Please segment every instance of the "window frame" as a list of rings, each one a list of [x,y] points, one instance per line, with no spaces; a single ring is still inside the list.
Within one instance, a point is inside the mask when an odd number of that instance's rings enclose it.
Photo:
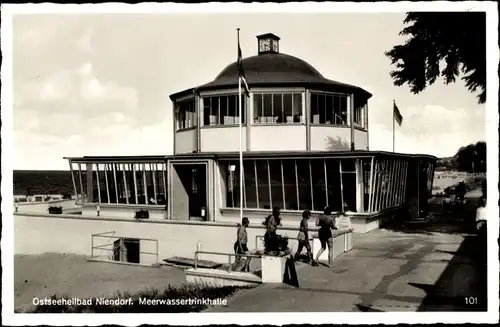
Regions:
[[[228,93],[213,93],[201,95],[202,109],[203,114],[199,114],[202,116],[200,128],[212,128],[231,127],[235,127],[239,126],[239,122],[236,122],[236,118],[239,118],[238,101],[238,92],[232,92]],[[221,98],[226,98],[226,107],[225,109],[226,113],[224,117],[233,117],[228,115],[229,111],[229,97],[234,97],[236,100],[236,111],[235,122],[228,124],[220,123],[221,115]],[[215,119],[216,123],[215,124],[206,124],[205,117],[206,101],[209,100],[211,104],[214,98],[217,98],[218,102],[218,111]],[[248,102],[244,93],[241,94],[242,102],[242,125],[246,125],[248,113]],[[212,111],[212,107],[210,104],[210,111],[209,118]]]
[[[198,116],[199,118],[197,107],[197,102],[195,97],[190,97],[174,102],[174,126],[176,132],[188,130],[197,128],[199,121]],[[186,122],[189,121],[188,118],[187,112],[192,112],[185,109],[181,107],[186,104],[190,104],[193,103],[193,109],[194,111],[191,124],[186,128]],[[181,120],[184,124],[184,125],[181,129],[180,124]],[[182,113],[184,116],[182,120],[179,117]]]
[[[274,126],[283,124],[284,125],[306,125],[306,115],[304,103],[305,103],[306,99],[304,90],[260,90],[252,93],[252,99],[251,103],[252,109],[252,125],[263,126]],[[269,122],[269,121],[260,122],[258,118],[264,118],[269,116],[264,116],[264,95],[271,95],[271,116],[273,121]],[[284,95],[291,95],[292,122],[284,121],[284,115],[285,99]],[[282,114],[282,121],[278,122],[279,117],[275,117],[275,112],[274,103],[275,105],[274,95],[281,95],[281,106],[280,111]],[[300,109],[300,117],[298,122],[294,122],[293,118],[295,115],[295,105],[296,95],[300,95],[300,106],[296,106]],[[258,113],[256,104],[256,97],[261,96],[260,115],[255,116]]]
[[[80,176],[75,176],[75,188],[77,192],[77,197],[82,205],[121,206],[131,207],[136,206],[141,206],[164,207],[168,202],[168,191],[166,188],[167,166],[165,162],[161,161],[128,161],[111,160],[107,161],[102,161],[86,162],[72,161],[72,165],[76,165],[77,169],[72,166],[73,171],[78,170]],[[92,201],[88,201],[88,197],[84,197],[84,190],[81,171],[82,169],[81,164],[91,165],[92,169],[92,189],[97,191],[96,198],[92,197]],[[158,204],[150,204],[149,201],[152,197],[158,203],[158,195],[161,194],[160,189],[163,191],[164,203]],[[138,197],[145,196],[145,203],[138,203]],[[152,186],[153,194],[149,194],[148,190],[148,186]],[[157,179],[158,175],[162,175],[161,181]],[[124,202],[120,202],[123,196]],[[159,186],[162,182],[163,186]]]
[[[309,109],[310,125],[313,126],[324,126],[337,127],[341,128],[350,127],[350,100],[351,94],[336,92],[317,90],[309,90],[309,106],[308,111]],[[326,123],[326,105],[327,101],[326,96],[331,96],[332,100],[333,110],[335,107],[336,102],[337,104],[336,98],[346,98],[346,124]],[[324,95],[325,97],[324,105],[325,107],[324,109],[325,123],[318,122],[314,122],[313,115],[312,99],[313,95]],[[336,114],[332,114],[332,119],[334,123],[335,121]],[[321,120],[321,114],[320,116],[320,122]],[[317,105],[319,102],[317,100]],[[331,111],[334,113],[334,110]]]

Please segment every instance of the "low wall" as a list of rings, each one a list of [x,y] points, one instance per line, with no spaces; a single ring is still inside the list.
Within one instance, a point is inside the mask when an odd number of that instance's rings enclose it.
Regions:
[[[106,204],[102,204],[100,207],[99,216],[110,218],[116,218],[120,219],[129,218],[132,220],[135,219],[135,213],[140,210],[148,210],[149,214],[149,219],[164,220],[168,217],[167,216],[164,206],[143,206],[137,205],[129,206]],[[97,217],[96,204],[84,204],[82,208],[82,216]]]
[[[115,236],[121,236],[131,238],[143,238],[154,239],[158,241],[158,254],[160,263],[164,259],[175,256],[193,258],[199,242],[201,250],[220,252],[233,252],[233,246],[236,239],[237,228],[235,223],[220,223],[165,220],[161,221],[149,220],[142,221],[111,219],[100,217],[83,217],[79,215],[18,214],[14,216],[14,254],[39,254],[49,252],[91,255],[91,234],[115,231]],[[264,226],[252,225],[248,227],[248,245],[250,249],[255,248],[255,237],[264,235],[265,231]],[[156,243],[149,241],[141,241],[141,252],[156,252]],[[277,232],[285,236],[295,238],[298,233],[297,229],[284,227]],[[225,256],[201,255],[199,259],[225,263],[227,259]],[[100,237],[93,246],[111,243],[116,239],[110,235],[110,237]],[[152,262],[157,259],[152,255],[141,255],[141,260]],[[297,240],[290,240],[289,245],[294,253],[297,247]],[[100,256],[109,256],[109,251],[100,250],[95,253]],[[319,249],[314,245],[315,254]],[[314,231],[310,233],[314,237],[316,233]],[[346,233],[343,231],[336,231],[336,233]]]
[[[126,219],[133,220],[136,211],[143,209],[148,209],[150,216],[149,220],[155,220],[159,221],[170,220],[165,210],[164,206],[144,205],[101,204],[99,216],[112,219]],[[378,228],[384,217],[374,218],[373,215],[365,214],[350,213],[349,216],[351,220],[351,227],[355,233],[365,233]],[[213,222],[233,225],[240,222],[240,213],[239,209],[230,209],[226,208],[219,211],[215,220],[209,220]],[[301,219],[301,212],[283,210],[281,213],[282,223],[283,227],[298,230]],[[244,209],[243,215],[249,219],[250,225],[259,226],[271,212],[268,210]],[[82,216],[89,217],[97,217],[96,204],[84,204],[82,208]],[[315,229],[316,218],[320,213],[314,211],[312,216],[309,220],[309,229]]]
[[[73,209],[79,207],[74,200],[54,200],[56,201],[51,201],[35,203],[18,203],[14,205],[14,213],[17,207],[17,213],[48,213],[48,208],[52,206],[60,207],[64,210]]]

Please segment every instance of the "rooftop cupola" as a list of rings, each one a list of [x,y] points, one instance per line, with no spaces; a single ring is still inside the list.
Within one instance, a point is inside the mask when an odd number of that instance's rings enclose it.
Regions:
[[[258,55],[270,53],[278,54],[279,52],[279,42],[280,38],[277,36],[271,33],[268,33],[257,36],[258,42]]]

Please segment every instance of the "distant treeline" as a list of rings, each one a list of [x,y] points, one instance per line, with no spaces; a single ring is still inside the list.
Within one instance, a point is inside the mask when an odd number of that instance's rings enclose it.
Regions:
[[[462,171],[471,173],[474,172],[486,172],[486,143],[481,141],[474,144],[470,144],[464,147],[461,147],[453,157],[444,158],[440,158],[437,162],[436,167],[446,170]]]
[[[13,189],[14,195],[24,195],[47,194],[72,194],[74,193],[72,180],[70,171],[60,171],[26,170],[13,170]]]

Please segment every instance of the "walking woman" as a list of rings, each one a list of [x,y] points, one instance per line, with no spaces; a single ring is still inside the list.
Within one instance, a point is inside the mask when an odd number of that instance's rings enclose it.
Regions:
[[[319,215],[316,221],[316,226],[320,227],[318,235],[321,245],[321,249],[318,251],[315,262],[319,262],[320,257],[326,249],[328,245],[328,266],[331,266],[333,262],[333,238],[332,229],[337,229],[335,223],[335,218],[331,215],[332,211],[330,207],[326,206],[323,214]]]

